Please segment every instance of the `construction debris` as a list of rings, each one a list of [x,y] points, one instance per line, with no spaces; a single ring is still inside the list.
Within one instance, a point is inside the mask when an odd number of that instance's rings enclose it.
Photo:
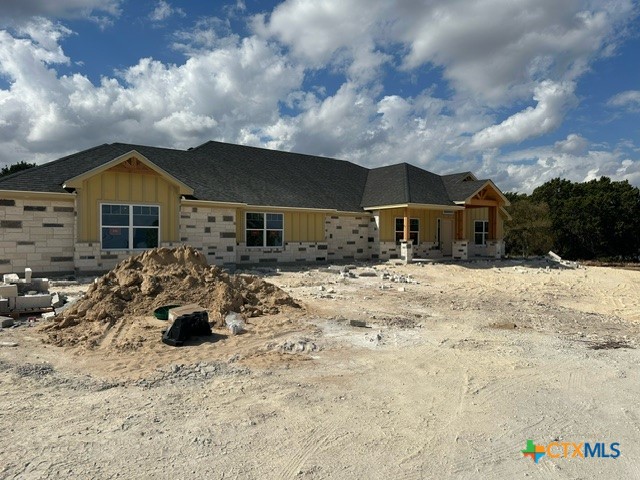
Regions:
[[[354,320],[350,320],[350,322],[349,322],[351,326],[362,328],[367,328],[367,324],[366,321]]]
[[[53,308],[52,301],[52,296],[49,292],[49,281],[45,278],[32,278],[32,272],[30,268],[25,268],[25,272],[24,279],[20,279],[18,275],[14,273],[3,275],[3,282],[0,286],[0,314],[7,314],[17,316],[26,313],[39,312],[49,310]],[[64,301],[58,296],[55,301],[56,305],[61,306]]]
[[[244,331],[245,325],[245,321],[242,315],[236,312],[231,312],[226,315],[225,319],[225,323],[227,327],[232,334],[232,335],[236,335]]]
[[[10,317],[0,316],[0,327],[3,328],[8,328],[14,325],[14,322],[12,318]]]
[[[579,268],[579,263],[577,262],[572,261],[564,260],[558,255],[552,251],[548,251],[547,259],[553,262],[568,268],[576,269]]]
[[[204,255],[189,245],[176,248],[160,248],[149,250],[123,261],[112,270],[95,281],[88,290],[84,298],[79,300],[41,328],[48,333],[48,342],[61,346],[80,345],[92,348],[98,345],[111,329],[120,330],[126,324],[150,315],[159,306],[175,304],[184,305],[195,304],[208,312],[209,320],[219,327],[224,327],[224,316],[232,310],[253,317],[265,314],[275,314],[285,307],[300,307],[284,290],[251,275],[229,275],[218,267],[208,265]]]

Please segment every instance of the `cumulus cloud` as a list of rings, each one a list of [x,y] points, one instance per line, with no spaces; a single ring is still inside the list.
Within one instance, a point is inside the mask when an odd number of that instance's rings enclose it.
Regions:
[[[149,19],[153,22],[161,22],[174,15],[178,15],[183,17],[187,14],[180,8],[172,7],[167,1],[163,0],[158,0],[154,9],[149,15]]]
[[[545,146],[511,152],[507,154],[489,154],[483,160],[483,164],[476,170],[480,176],[493,178],[503,190],[529,193],[545,182],[558,177],[578,182],[588,181],[606,176],[619,181],[626,180],[635,185],[640,185],[640,161],[634,151],[635,147],[623,141],[611,149],[605,149],[578,135],[570,134],[566,139],[558,142],[552,146]],[[580,148],[565,148],[569,145]]]
[[[573,81],[585,71],[591,59],[613,49],[616,26],[626,21],[633,10],[631,0],[592,3],[575,0],[560,2],[553,0],[523,0],[516,2],[501,0],[437,0],[429,2],[391,2],[384,0],[327,0],[321,3],[310,0],[288,0],[279,5],[269,16],[262,15],[254,18],[254,28],[257,34],[276,38],[290,49],[293,54],[317,67],[347,57],[348,61],[342,63],[343,68],[357,80],[358,65],[366,65],[367,69],[394,61],[385,48],[396,43],[404,46],[406,53],[399,58],[402,66],[409,71],[425,65],[432,65],[443,68],[443,75],[458,91],[481,97],[486,101],[497,105],[508,100],[526,97],[540,80]]]
[[[172,47],[174,50],[182,52],[189,56],[198,54],[204,51],[220,48],[227,48],[240,42],[240,37],[232,32],[228,21],[215,17],[208,17],[200,19],[190,28],[174,32]]]
[[[7,0],[0,1],[0,25],[5,25],[36,16],[60,18],[98,18],[102,15],[118,16],[121,12],[120,6],[123,0]]]
[[[571,106],[575,105],[577,100],[574,93],[575,86],[572,82],[557,83],[549,81],[543,81],[536,87],[533,98],[538,104],[534,107],[529,107],[511,116],[499,124],[488,127],[475,134],[471,143],[471,147],[477,150],[500,147],[506,144],[519,143],[526,139],[539,136],[553,130],[559,126],[567,111]]]
[[[578,134],[569,134],[566,139],[559,141],[555,142],[553,149],[558,152],[578,155],[584,153],[589,145],[589,141],[580,135]]]
[[[189,147],[211,138],[235,140],[240,130],[248,125],[265,126],[277,121],[279,99],[299,88],[303,77],[301,69],[291,64],[272,46],[254,37],[191,57],[183,65],[169,65],[147,58],[122,71],[117,78],[103,77],[98,86],[82,75],[56,76],[55,64],[70,63],[57,42],[66,31],[47,20],[39,20],[38,36],[25,30],[25,38],[16,38],[5,31],[0,31],[0,68],[10,82],[10,89],[0,91],[0,136],[4,141],[5,152],[0,155],[0,163],[16,162],[16,155],[25,156],[32,161],[40,158],[39,153],[48,153],[49,158],[106,141],[123,141],[179,147]]]
[[[629,90],[617,94],[610,98],[607,102],[609,106],[616,107],[621,107],[628,110],[633,112],[640,111],[640,90]]]

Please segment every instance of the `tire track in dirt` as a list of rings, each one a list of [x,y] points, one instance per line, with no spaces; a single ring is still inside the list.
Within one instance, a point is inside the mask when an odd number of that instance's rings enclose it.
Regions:
[[[439,457],[440,461],[440,472],[448,471],[450,477],[453,472],[455,465],[465,470],[469,468],[470,459],[467,455],[463,460],[457,461],[457,459],[461,454],[460,449],[456,448],[448,452],[443,452],[441,456],[435,447],[446,448],[446,446],[453,444],[457,444],[460,430],[456,424],[460,419],[461,415],[465,409],[468,396],[471,378],[468,371],[459,370],[460,375],[458,393],[457,398],[459,399],[452,410],[447,415],[447,420],[441,424],[434,425],[434,432],[425,442],[425,447],[431,451],[430,458],[433,460]],[[429,470],[425,461],[421,466],[422,471]],[[449,457],[452,452],[454,457]]]
[[[334,444],[336,439],[332,438],[337,428],[335,421],[330,421],[330,414],[324,417],[327,421],[318,426],[313,427],[307,436],[299,443],[299,447],[294,450],[292,455],[287,462],[282,470],[277,476],[278,479],[284,480],[288,480],[296,478],[304,465],[311,457],[319,451],[328,449]]]

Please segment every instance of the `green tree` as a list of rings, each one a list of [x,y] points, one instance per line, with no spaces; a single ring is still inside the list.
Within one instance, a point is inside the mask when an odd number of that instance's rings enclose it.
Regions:
[[[640,190],[630,185],[627,181],[614,182],[605,176],[597,180],[581,183],[574,183],[567,180],[554,179],[535,189],[531,197],[532,201],[540,202],[544,201],[548,203],[553,235],[553,249],[562,256],[575,259],[610,258],[637,258],[640,248]]]
[[[544,202],[537,203],[533,201],[525,194],[507,194],[512,206],[506,208],[513,219],[505,223],[505,245],[507,253],[513,255],[521,255],[525,257],[532,255],[542,255],[548,252],[553,244],[553,237],[551,229],[551,219],[549,213],[549,206]]]
[[[13,164],[9,166],[4,166],[0,171],[0,177],[6,176],[17,172],[31,168],[37,165],[34,163],[29,163],[24,161],[20,161],[20,162]]]

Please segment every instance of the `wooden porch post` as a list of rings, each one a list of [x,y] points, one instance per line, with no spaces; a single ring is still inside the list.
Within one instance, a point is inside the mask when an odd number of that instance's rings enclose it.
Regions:
[[[497,240],[497,206],[493,206],[489,208],[489,239],[493,240]]]
[[[456,210],[455,213],[455,239],[460,240],[464,239],[464,210]]]
[[[410,237],[410,224],[409,209],[407,206],[404,210],[404,226],[403,239],[408,242]]]

